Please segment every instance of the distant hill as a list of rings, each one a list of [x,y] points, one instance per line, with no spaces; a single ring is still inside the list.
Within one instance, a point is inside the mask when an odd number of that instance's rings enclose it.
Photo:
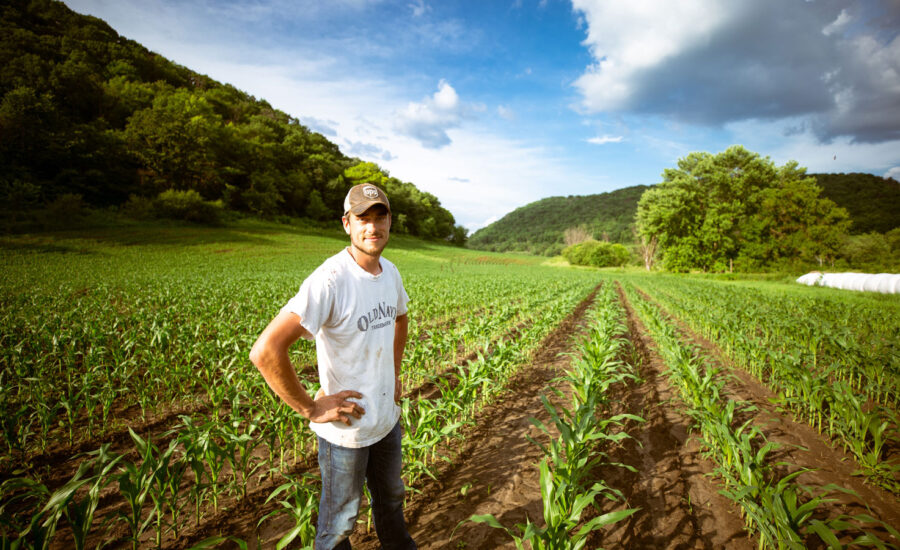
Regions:
[[[355,183],[374,182],[386,189],[396,213],[394,232],[461,243],[466,234],[435,196],[390,176],[377,165],[344,155],[336,144],[299,123],[297,119],[240,90],[179,65],[122,36],[99,18],[81,15],[56,0],[10,0],[0,3],[0,230],[28,227],[34,212],[85,202],[88,206],[142,212],[163,202],[237,211],[264,218],[332,220],[341,212],[346,191]]]
[[[874,232],[885,233],[900,226],[900,184],[895,180],[881,177],[866,173],[811,174],[822,188],[822,195],[848,210],[852,220],[851,233],[858,234]]]
[[[519,251],[542,255],[557,255],[564,246],[564,233],[569,228],[584,227],[595,239],[631,245],[634,241],[632,232],[637,204],[643,192],[651,187],[642,185],[629,187],[606,193],[583,196],[553,197],[543,199],[519,208],[490,225],[477,231],[469,238],[468,247],[493,251]],[[852,220],[851,233],[856,234],[875,232],[884,233],[900,226],[900,182],[866,173],[844,174],[811,174],[823,189],[822,195],[848,210]]]
[[[564,246],[564,232],[569,228],[583,227],[597,239],[626,244],[633,241],[632,230],[637,203],[640,197],[649,186],[640,185],[595,195],[546,198],[519,208],[490,225],[477,231],[469,238],[468,247],[496,251],[518,251],[546,255],[558,254]]]

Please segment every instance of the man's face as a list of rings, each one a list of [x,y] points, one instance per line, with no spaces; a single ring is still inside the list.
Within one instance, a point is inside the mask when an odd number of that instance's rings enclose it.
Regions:
[[[346,232],[350,235],[351,245],[362,253],[372,256],[380,256],[388,241],[391,222],[391,216],[387,209],[384,205],[376,204],[358,216],[350,212],[342,220]]]

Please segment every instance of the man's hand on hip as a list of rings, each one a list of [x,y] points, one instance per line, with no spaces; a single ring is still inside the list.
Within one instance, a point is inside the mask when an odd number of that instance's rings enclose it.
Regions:
[[[349,426],[351,423],[351,417],[358,419],[366,412],[359,404],[346,400],[349,398],[362,398],[362,395],[358,392],[350,390],[345,390],[335,394],[326,396],[317,393],[314,402],[314,409],[308,417],[311,422],[320,423],[324,423],[338,421],[342,422]]]

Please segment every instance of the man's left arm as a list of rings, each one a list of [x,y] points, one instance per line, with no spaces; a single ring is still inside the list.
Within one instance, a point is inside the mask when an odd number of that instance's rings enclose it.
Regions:
[[[395,402],[399,402],[402,395],[402,388],[400,376],[402,360],[407,341],[408,333],[408,325],[409,323],[408,314],[397,315],[395,320],[394,349],[395,392],[394,395]]]

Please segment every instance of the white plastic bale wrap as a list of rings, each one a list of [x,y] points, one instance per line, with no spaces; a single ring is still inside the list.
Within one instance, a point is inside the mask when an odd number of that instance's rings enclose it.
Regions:
[[[812,286],[820,286],[848,290],[876,292],[890,294],[900,293],[900,274],[881,273],[877,274],[855,273],[828,273],[812,272],[799,277],[796,282]]]
[[[812,272],[799,277],[796,282],[810,286],[818,285],[822,276],[822,272]]]

